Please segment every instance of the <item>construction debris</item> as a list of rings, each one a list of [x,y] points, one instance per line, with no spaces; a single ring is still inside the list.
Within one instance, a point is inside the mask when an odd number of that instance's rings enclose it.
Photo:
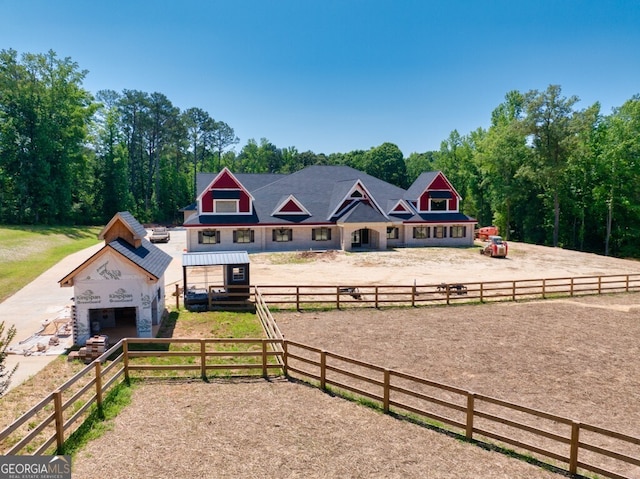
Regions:
[[[90,338],[86,341],[86,346],[82,347],[77,351],[70,352],[68,356],[68,361],[77,360],[81,360],[87,364],[100,357],[103,353],[109,349],[109,340],[107,335],[97,335]]]

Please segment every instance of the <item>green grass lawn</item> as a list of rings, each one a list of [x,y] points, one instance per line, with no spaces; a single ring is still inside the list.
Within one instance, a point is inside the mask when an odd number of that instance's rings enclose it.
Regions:
[[[91,246],[99,242],[98,237],[102,227],[72,227],[50,226],[0,226],[0,303],[9,297],[66,256]]]

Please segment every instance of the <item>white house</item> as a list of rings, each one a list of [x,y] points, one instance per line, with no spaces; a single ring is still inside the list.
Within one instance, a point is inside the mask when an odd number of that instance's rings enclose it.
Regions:
[[[367,250],[383,250],[391,247],[454,246],[472,246],[476,220],[460,212],[461,197],[441,171],[426,172],[419,176],[410,188],[406,190],[349,167],[314,165],[291,174],[233,174],[227,167],[218,173],[200,173],[197,179],[198,193],[195,204],[183,209],[187,234],[187,252],[246,250],[250,252],[318,249]]]

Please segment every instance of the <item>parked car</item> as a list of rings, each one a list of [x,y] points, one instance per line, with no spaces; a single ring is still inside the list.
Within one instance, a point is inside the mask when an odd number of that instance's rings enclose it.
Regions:
[[[170,234],[166,227],[156,227],[152,229],[149,239],[152,243],[161,243],[159,242],[165,243],[169,242],[170,238]]]
[[[508,252],[508,246],[507,242],[502,239],[501,236],[495,235],[490,235],[487,240],[483,246],[480,251],[481,254],[486,255],[493,257],[506,257]]]

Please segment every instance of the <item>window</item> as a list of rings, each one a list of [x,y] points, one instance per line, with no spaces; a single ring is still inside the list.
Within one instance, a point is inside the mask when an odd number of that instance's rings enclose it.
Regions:
[[[254,243],[254,231],[249,229],[242,229],[233,231],[233,243]]]
[[[466,237],[466,226],[458,225],[454,226],[450,226],[450,237],[453,238],[462,238]]]
[[[239,281],[243,281],[245,278],[245,267],[233,267],[232,270],[232,279],[234,282]]]
[[[198,232],[198,244],[216,244],[220,243],[220,231],[216,230],[204,230]]]
[[[292,229],[280,228],[282,229],[274,229],[272,233],[272,240],[275,242],[288,242],[292,241]]]
[[[433,211],[447,211],[447,200],[443,199],[431,199],[431,206],[430,210]]]
[[[312,229],[312,240],[315,241],[327,241],[331,240],[331,229],[326,227],[321,227],[323,228],[316,228]]]
[[[387,227],[387,239],[398,239],[399,237],[399,229],[396,227]]]
[[[420,226],[422,227],[414,227],[413,230],[413,238],[416,239],[426,239],[430,237],[430,228],[425,226]]]
[[[438,226],[434,227],[434,238],[446,238],[446,228],[443,226]]]
[[[238,200],[214,200],[214,209],[216,213],[237,213],[238,209]]]

